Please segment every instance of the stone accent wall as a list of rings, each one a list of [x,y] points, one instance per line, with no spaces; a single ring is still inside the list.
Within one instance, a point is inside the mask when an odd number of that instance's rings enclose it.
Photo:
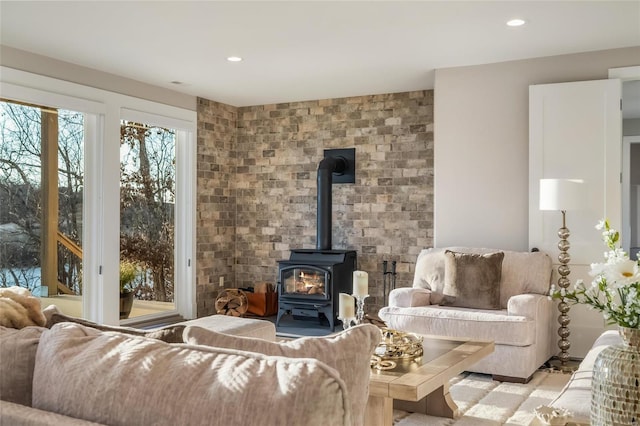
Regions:
[[[356,147],[356,184],[333,184],[333,249],[352,249],[358,252],[358,268],[369,273],[369,291],[372,297],[367,300],[368,310],[374,313],[382,304],[382,260],[397,261],[397,286],[411,286],[415,261],[420,250],[433,244],[433,90],[287,103],[238,108],[237,139],[234,149],[237,156],[235,189],[236,203],[235,286],[242,287],[265,281],[276,283],[277,260],[288,258],[290,248],[316,248],[316,171],[325,149]]]
[[[235,254],[236,198],[234,184],[236,177],[236,148],[237,108],[208,100],[199,98],[197,108],[198,121],[197,128],[197,161],[196,272],[196,300],[198,317],[215,314],[214,304],[219,288],[219,277],[224,276],[226,286],[233,286],[235,282],[234,272]]]
[[[397,261],[397,287],[411,285],[416,257],[421,249],[433,244],[433,91],[412,92],[288,103],[237,108],[204,99],[198,99],[196,296],[198,317],[213,314],[221,275],[225,280],[225,287],[244,287],[259,282],[276,282],[278,260],[288,258],[291,248],[316,248],[316,171],[325,149],[356,148],[356,184],[333,184],[333,249],[355,249],[358,253],[358,268],[368,272],[371,298],[367,300],[368,311],[375,312],[382,304],[382,260]]]

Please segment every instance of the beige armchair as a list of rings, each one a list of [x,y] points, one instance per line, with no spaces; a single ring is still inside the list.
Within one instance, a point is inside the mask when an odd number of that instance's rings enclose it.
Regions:
[[[425,249],[418,256],[412,288],[397,288],[390,293],[388,306],[381,309],[378,314],[390,328],[417,333],[451,337],[464,337],[495,342],[495,352],[471,367],[470,371],[494,375],[495,379],[523,382],[529,381],[534,372],[555,354],[555,304],[548,296],[552,272],[552,263],[549,256],[541,252],[520,252],[481,248],[452,247]]]

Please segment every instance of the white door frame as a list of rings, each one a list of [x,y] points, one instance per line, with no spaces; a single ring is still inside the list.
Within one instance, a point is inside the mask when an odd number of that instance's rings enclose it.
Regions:
[[[625,251],[629,252],[630,246],[631,229],[630,220],[630,163],[624,159],[629,159],[630,153],[630,143],[640,143],[640,136],[623,136],[622,143],[622,173],[621,177],[622,189],[622,206],[621,225],[622,242],[622,246]],[[623,81],[627,81],[640,80],[640,66],[609,69],[609,79],[619,79]]]
[[[630,173],[631,169],[630,158],[631,144],[640,144],[640,136],[623,136],[622,149],[622,233],[622,247],[628,254],[631,246],[631,219],[630,191],[631,187],[630,182]]]

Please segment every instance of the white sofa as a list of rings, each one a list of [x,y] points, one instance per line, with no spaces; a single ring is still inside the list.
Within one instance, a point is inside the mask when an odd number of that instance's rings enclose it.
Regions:
[[[389,305],[379,310],[379,316],[391,328],[416,333],[452,337],[464,337],[495,342],[495,352],[471,367],[470,371],[493,375],[495,379],[522,382],[527,382],[536,370],[556,353],[556,331],[558,326],[555,320],[556,305],[548,296],[552,272],[552,263],[549,256],[541,252],[520,252],[482,248],[449,247],[422,250],[417,259],[413,284],[412,288],[399,288],[392,291],[389,298]],[[451,297],[449,291],[455,267],[452,255],[446,251],[458,254],[472,254],[489,257],[504,253],[499,276],[499,297],[492,309],[451,305],[465,304],[462,298],[456,304],[456,297]],[[477,295],[478,300],[497,289],[484,287],[474,282],[458,283],[458,285]],[[457,281],[463,280],[466,275],[459,270],[465,265],[457,263]]]
[[[603,333],[595,342],[577,369],[572,375],[569,381],[560,393],[549,405],[554,408],[562,408],[566,409],[571,413],[569,421],[569,424],[582,425],[590,425],[590,417],[591,391],[594,364],[598,355],[607,347],[613,345],[623,345],[622,338],[617,330],[608,330]]]

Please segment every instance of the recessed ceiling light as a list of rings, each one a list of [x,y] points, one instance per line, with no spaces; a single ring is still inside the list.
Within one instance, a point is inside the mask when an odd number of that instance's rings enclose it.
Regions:
[[[180,85],[184,84],[183,82],[176,80],[172,81],[169,83],[176,85]]]
[[[227,57],[227,61],[232,62],[239,62],[243,60],[241,57],[235,56],[229,56],[231,57]]]
[[[508,21],[507,20],[507,25],[511,27],[516,27],[521,26],[525,24],[525,20],[517,18],[516,19],[512,19]]]

